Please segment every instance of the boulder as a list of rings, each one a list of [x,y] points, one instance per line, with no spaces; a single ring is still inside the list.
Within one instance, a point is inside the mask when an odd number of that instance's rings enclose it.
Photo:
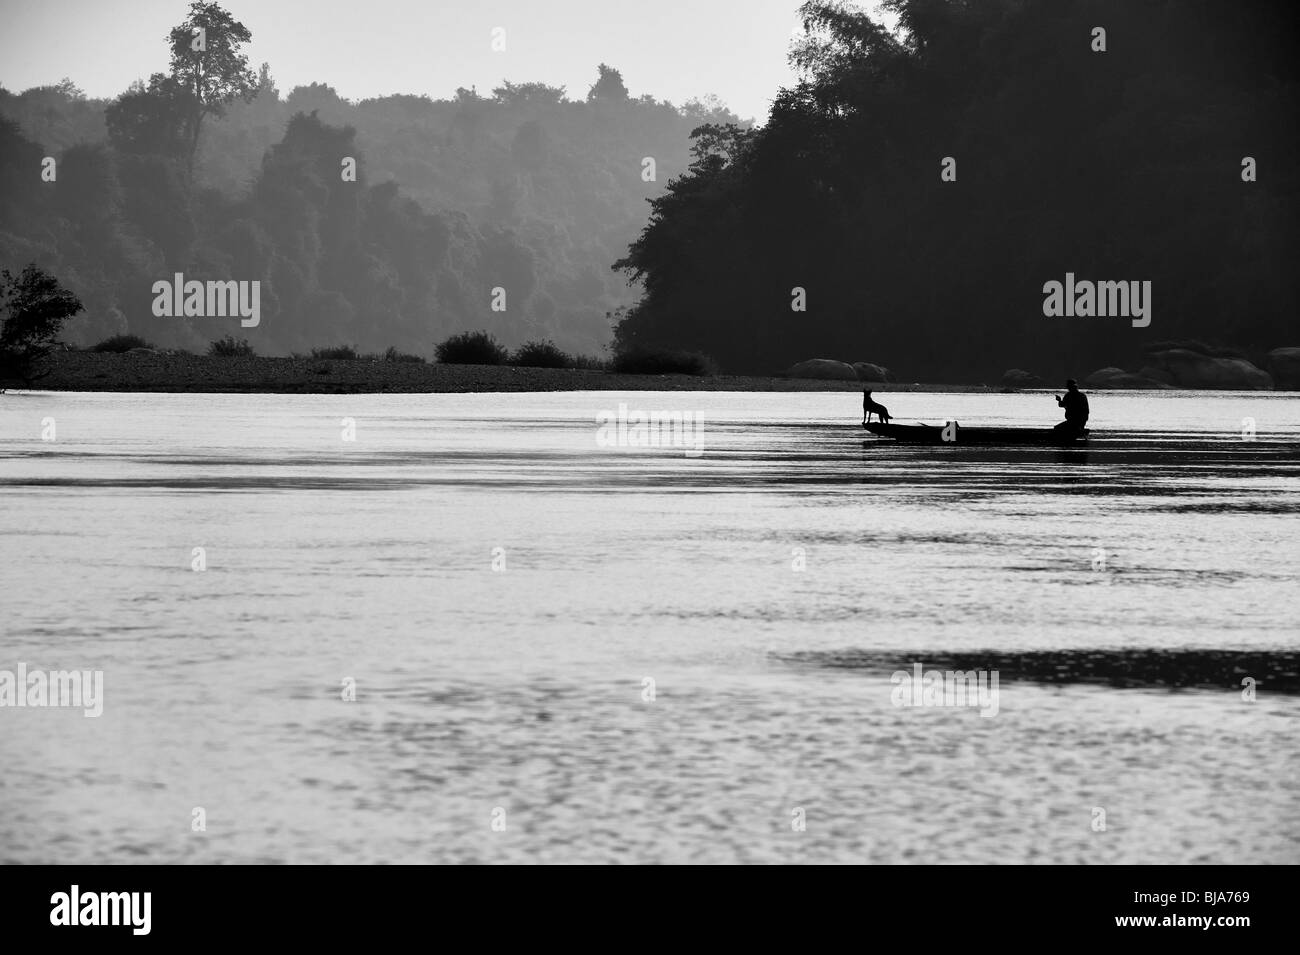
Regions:
[[[1022,369],[1014,368],[1003,373],[1001,381],[1002,387],[1013,388],[1040,388],[1045,387],[1045,381],[1040,377]]]
[[[1110,381],[1127,374],[1123,369],[1112,366],[1097,370],[1083,379],[1083,385],[1090,387],[1111,387]]]
[[[1186,349],[1176,348],[1154,352],[1150,355],[1151,365],[1167,373],[1178,387],[1196,389],[1247,390],[1272,390],[1273,380],[1269,374],[1245,359],[1232,357],[1215,357]]]
[[[859,380],[866,382],[894,382],[894,377],[889,369],[874,363],[862,362],[855,362],[852,366]]]
[[[1116,367],[1108,367],[1099,370],[1086,377],[1083,383],[1085,387],[1101,389],[1129,389],[1152,390],[1169,389],[1171,386],[1163,382],[1137,374],[1130,373]]]
[[[795,364],[785,372],[787,377],[794,378],[829,380],[847,380],[854,381],[859,380],[858,374],[852,365],[841,361],[826,359],[811,359]]]
[[[1277,388],[1284,390],[1300,390],[1300,347],[1282,347],[1271,350],[1268,355],[1268,366]]]
[[[1138,375],[1167,385],[1172,387],[1176,384],[1172,375],[1160,368],[1155,367],[1151,365],[1145,365],[1139,370]]]

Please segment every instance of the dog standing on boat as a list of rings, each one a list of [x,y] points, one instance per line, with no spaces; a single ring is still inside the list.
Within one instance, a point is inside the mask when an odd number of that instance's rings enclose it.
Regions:
[[[871,390],[864,390],[863,399],[863,424],[864,428],[872,414],[877,415],[882,423],[890,423],[891,417],[886,407],[871,399]]]

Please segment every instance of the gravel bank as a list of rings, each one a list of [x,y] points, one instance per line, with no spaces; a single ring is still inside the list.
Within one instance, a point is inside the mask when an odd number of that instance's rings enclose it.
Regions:
[[[626,375],[601,371],[468,365],[449,365],[361,360],[336,360],[257,357],[229,358],[146,352],[106,353],[69,351],[52,353],[44,369],[49,373],[31,386],[41,390],[159,392],[392,393],[526,392],[594,390],[644,391],[651,390],[769,391],[860,391],[860,383],[746,376]],[[881,393],[909,391],[992,392],[1002,389],[985,386],[957,386],[906,384],[878,385]]]

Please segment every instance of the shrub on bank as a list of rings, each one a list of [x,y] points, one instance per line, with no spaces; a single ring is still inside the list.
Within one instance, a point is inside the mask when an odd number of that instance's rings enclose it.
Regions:
[[[573,355],[571,368],[582,370],[604,371],[609,370],[609,362],[605,360],[592,356],[584,355]]]
[[[510,358],[510,364],[522,367],[547,368],[568,368],[575,367],[575,359],[548,340],[529,342],[519,347]]]
[[[130,334],[121,334],[108,337],[91,347],[91,351],[99,353],[123,353],[135,348],[153,348],[154,346],[139,336]]]
[[[626,374],[680,374],[696,376],[714,376],[718,374],[717,365],[710,357],[702,353],[676,350],[630,347],[615,355],[610,367],[611,372]]]
[[[395,347],[390,346],[381,358],[384,362],[425,363],[426,359],[419,355],[399,352]]]
[[[256,354],[251,344],[245,339],[228,335],[223,338],[211,342],[208,351],[208,355],[216,357],[252,357]]]
[[[359,356],[355,347],[346,345],[312,349],[311,354],[312,359],[337,360],[356,360]]]
[[[466,364],[499,365],[506,363],[509,356],[507,350],[496,342],[495,338],[486,332],[467,332],[452,336],[435,346],[437,362],[447,364]]]

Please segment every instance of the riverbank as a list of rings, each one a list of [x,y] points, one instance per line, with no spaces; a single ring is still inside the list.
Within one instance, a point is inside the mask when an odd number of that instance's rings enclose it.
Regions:
[[[440,393],[573,391],[596,390],[627,391],[860,391],[861,382],[730,375],[712,376],[618,374],[600,370],[556,369],[382,361],[260,357],[220,357],[144,352],[110,353],[59,351],[46,358],[45,375],[30,386],[40,390],[102,392],[267,393]],[[907,383],[876,386],[882,392],[915,392],[992,393],[1004,390],[996,386]]]

